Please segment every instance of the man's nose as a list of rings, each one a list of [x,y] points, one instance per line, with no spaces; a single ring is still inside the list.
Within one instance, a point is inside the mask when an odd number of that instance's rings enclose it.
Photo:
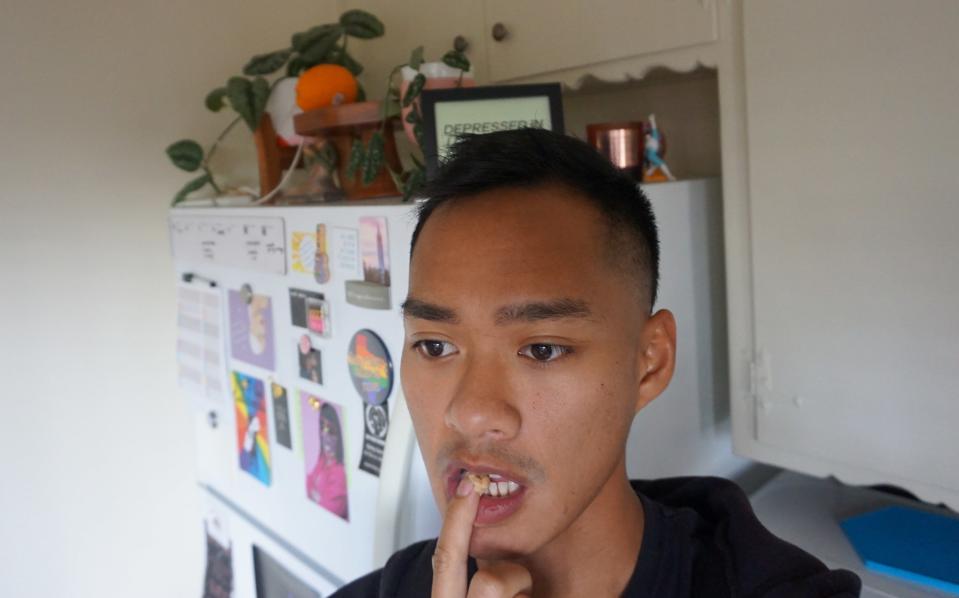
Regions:
[[[445,424],[467,437],[479,441],[503,441],[512,439],[517,435],[521,424],[521,416],[514,403],[505,365],[496,355],[474,355],[467,362],[463,376],[456,387],[454,396],[448,406],[445,416]]]

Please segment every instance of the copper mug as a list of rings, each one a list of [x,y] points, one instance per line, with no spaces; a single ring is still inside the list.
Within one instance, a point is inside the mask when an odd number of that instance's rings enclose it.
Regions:
[[[640,121],[628,121],[630,122],[600,123],[587,125],[587,142],[619,168],[629,173],[638,181],[642,180],[645,133],[644,123]]]

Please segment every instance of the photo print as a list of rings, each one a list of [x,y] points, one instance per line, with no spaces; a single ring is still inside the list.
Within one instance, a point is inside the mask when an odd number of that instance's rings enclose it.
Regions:
[[[382,217],[360,217],[359,244],[363,275],[363,281],[346,281],[347,301],[357,306],[375,309],[390,309],[390,274],[389,243],[386,218]]]
[[[275,364],[274,345],[274,335],[271,300],[269,296],[255,294],[249,285],[245,285],[239,290],[229,290],[229,308],[231,355],[234,359],[269,370],[273,369]]]
[[[220,513],[210,512],[204,518],[204,526],[206,542],[206,562],[203,586],[203,598],[231,598],[234,580],[232,565],[232,542],[225,524],[226,520]]]
[[[331,332],[330,305],[323,294],[301,289],[291,288],[289,292],[291,312],[291,321],[294,326],[308,328],[310,332],[321,338],[330,338]]]
[[[321,352],[312,346],[312,342],[309,335],[302,335],[298,343],[297,351],[299,366],[299,374],[301,378],[311,381],[317,384],[323,384]]]
[[[314,278],[317,283],[324,284],[329,282],[331,276],[327,237],[327,228],[325,224],[318,224],[316,228],[315,245],[314,272]]]
[[[262,380],[233,371],[231,381],[236,417],[237,446],[240,466],[242,470],[248,473],[265,485],[271,485],[271,458],[268,437],[268,425],[266,401],[264,384]]]
[[[307,497],[331,513],[345,520],[349,520],[348,496],[345,460],[345,450],[346,440],[344,436],[345,427],[341,407],[305,392],[300,392]]]

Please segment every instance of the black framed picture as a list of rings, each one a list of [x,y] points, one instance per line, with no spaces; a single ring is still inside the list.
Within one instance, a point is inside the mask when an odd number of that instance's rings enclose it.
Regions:
[[[460,134],[482,134],[505,130],[532,127],[544,128],[560,133],[564,132],[561,92],[561,86],[558,82],[545,84],[510,85],[426,90],[422,91],[421,106],[423,121],[423,149],[428,177],[432,177],[445,157],[449,148]]]

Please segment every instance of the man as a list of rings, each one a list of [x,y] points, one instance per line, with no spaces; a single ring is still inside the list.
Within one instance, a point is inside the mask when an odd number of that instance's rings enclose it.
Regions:
[[[773,536],[756,520],[741,489],[720,478],[682,478],[629,482],[624,449],[633,417],[665,389],[674,371],[676,326],[670,311],[653,311],[658,281],[658,236],[650,204],[634,183],[583,142],[542,130],[528,129],[464,137],[426,190],[412,244],[409,296],[403,305],[406,332],[401,381],[443,523],[439,540],[418,543],[394,554],[385,567],[343,588],[337,596],[413,597],[542,596],[768,597],[857,596],[860,580],[849,571],[830,571],[815,558]]]

